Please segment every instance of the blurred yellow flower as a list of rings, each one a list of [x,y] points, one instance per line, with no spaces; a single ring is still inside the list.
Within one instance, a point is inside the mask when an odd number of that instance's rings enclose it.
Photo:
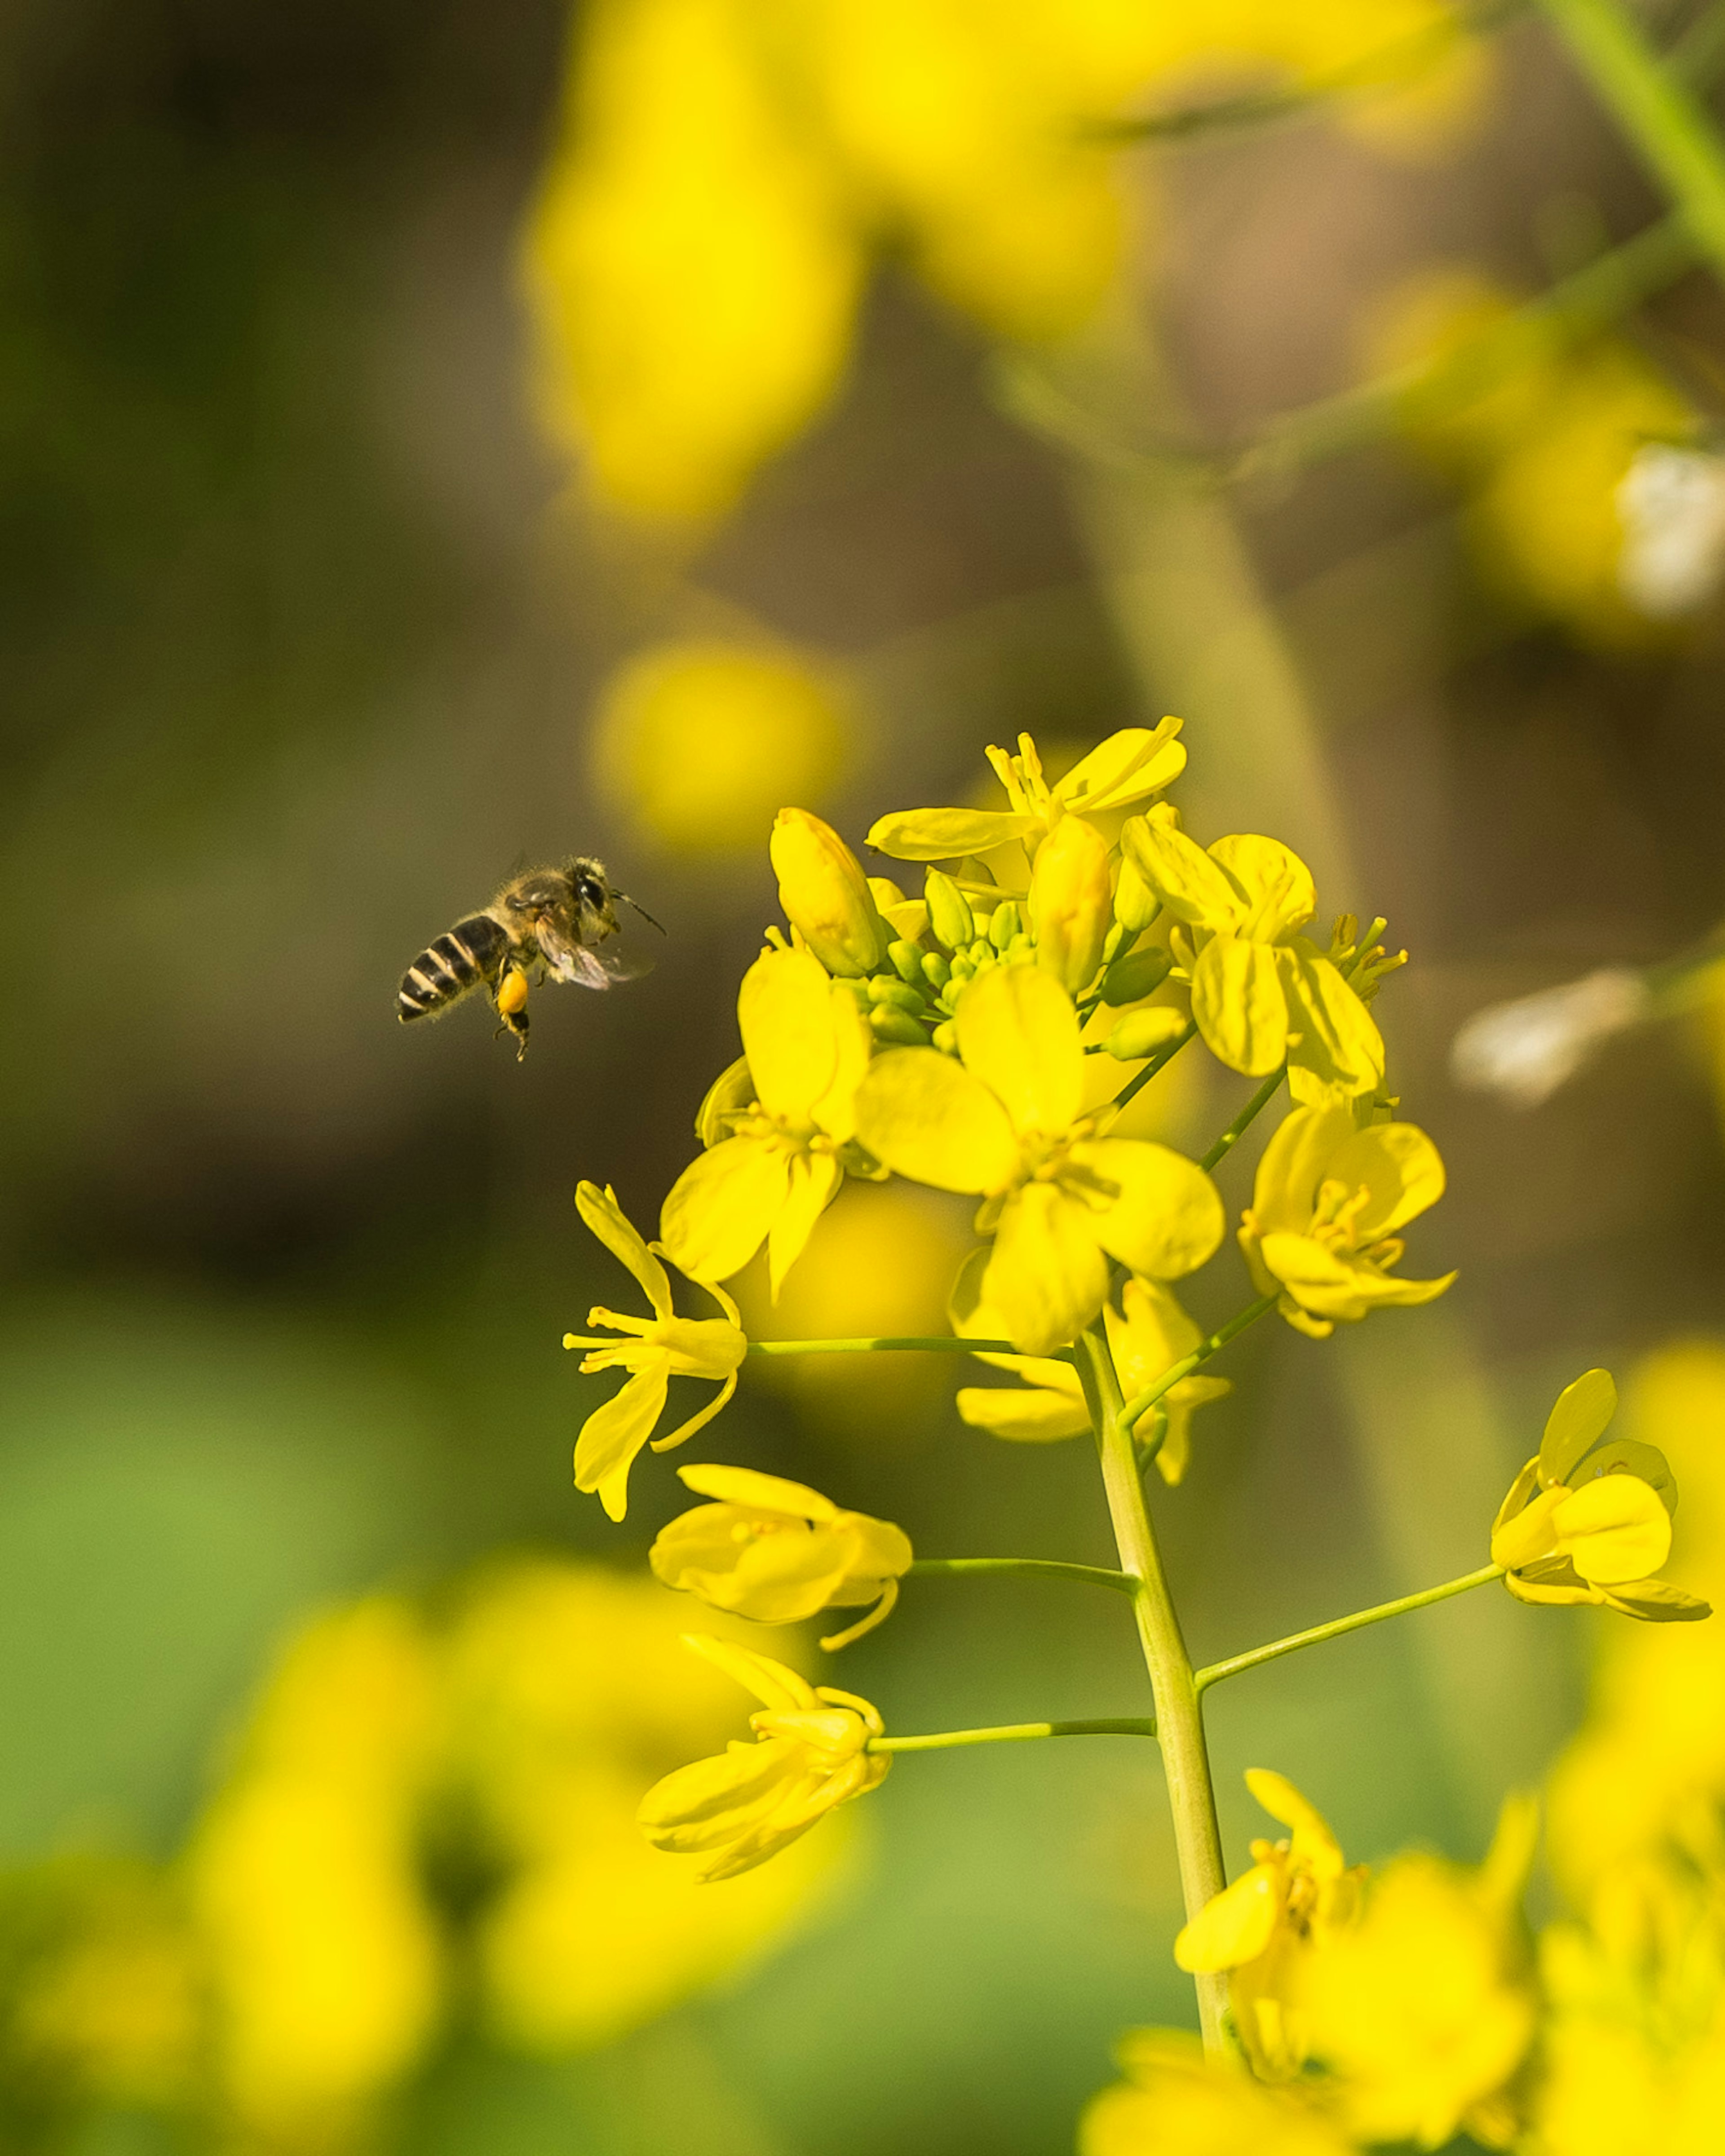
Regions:
[[[855,1092],[870,1054],[871,1037],[853,994],[830,978],[810,953],[783,948],[767,952],[746,973],[738,996],[738,1022],[755,1101],[730,1117],[732,1132],[684,1170],[664,1202],[660,1227],[665,1253],[690,1277],[711,1283],[732,1277],[768,1242],[771,1291],[774,1295],[845,1178],[838,1154],[855,1133]]]
[[[848,692],[799,654],[767,644],[696,638],[655,645],[626,660],[601,690],[591,744],[592,767],[598,789],[647,844],[696,857],[752,850],[769,831],[775,810],[786,798],[819,800],[829,792],[841,773],[854,721]]]
[[[1315,1337],[1328,1337],[1337,1322],[1357,1322],[1377,1307],[1422,1305],[1442,1293],[1456,1276],[1453,1272],[1435,1280],[1403,1281],[1389,1276],[1404,1248],[1396,1231],[1436,1201],[1445,1186],[1442,1162],[1430,1138],[1414,1126],[1394,1122],[1357,1126],[1351,1110],[1340,1106],[1306,1106],[1285,1117],[1260,1159],[1251,1207],[1245,1214],[1238,1237],[1260,1293],[1279,1293],[1278,1309],[1290,1324]]]
[[[615,1522],[626,1517],[628,1473],[664,1410],[671,1376],[696,1376],[720,1383],[716,1398],[654,1445],[661,1451],[681,1443],[711,1420],[732,1399],[747,1344],[735,1303],[716,1284],[703,1283],[726,1313],[722,1319],[687,1320],[675,1317],[668,1277],[658,1258],[621,1211],[613,1191],[583,1181],[578,1188],[576,1204],[586,1225],[635,1277],[652,1306],[653,1317],[643,1318],[595,1306],[587,1321],[629,1337],[614,1343],[572,1333],[564,1335],[563,1347],[588,1350],[579,1368],[585,1375],[615,1367],[630,1373],[619,1392],[585,1420],[577,1443],[573,1468],[577,1489],[598,1492],[608,1516]]]
[[[859,862],[835,831],[821,819],[800,808],[784,808],[777,814],[769,849],[783,911],[803,942],[830,974],[845,977],[865,977],[885,963],[889,933]]]
[[[867,1701],[830,1687],[812,1687],[786,1666],[710,1635],[689,1635],[686,1643],[752,1692],[764,1707],[750,1717],[756,1743],[732,1742],[725,1754],[680,1768],[656,1784],[642,1800],[638,1816],[646,1837],[661,1851],[711,1857],[697,1876],[703,1884],[733,1877],[760,1865],[802,1835],[837,1805],[878,1786],[891,1768],[891,1755],[868,1752],[869,1740],[885,1733],[879,1713]]]
[[[1207,1174],[1181,1155],[1150,1142],[1096,1136],[1101,1119],[1079,1114],[1085,1072],[1077,1019],[1070,998],[1050,973],[1004,965],[978,975],[957,1000],[956,1023],[960,1062],[933,1049],[891,1050],[875,1058],[856,1095],[857,1135],[868,1150],[895,1172],[937,1188],[984,1196],[978,1230],[996,1237],[982,1286],[983,1299],[1002,1313],[1008,1338],[1035,1356],[1070,1342],[1102,1309],[1111,1256],[1152,1277],[1176,1278],[1201,1265],[1214,1250],[1224,1225],[1220,1199]]]
[[[1363,1002],[1328,956],[1298,932],[1316,911],[1316,893],[1308,869],[1291,850],[1273,839],[1247,834],[1224,837],[1205,851],[1183,832],[1170,811],[1130,819],[1122,834],[1122,850],[1178,924],[1170,943],[1190,980],[1193,1017],[1207,1046],[1229,1067],[1248,1075],[1266,1075],[1287,1059],[1296,1093],[1295,1072],[1348,1096],[1373,1093],[1384,1073],[1383,1040]]]
[[[1670,1553],[1676,1486],[1663,1455],[1655,1448],[1629,1440],[1600,1442],[1617,1406],[1616,1389],[1608,1372],[1594,1368],[1565,1388],[1548,1419],[1539,1453],[1522,1469],[1499,1511],[1491,1538],[1491,1561],[1507,1568],[1506,1585],[1523,1601],[1549,1604],[1604,1603],[1627,1615],[1663,1621],[1704,1619],[1712,1613],[1707,1604],[1654,1577]]]
[[[896,1526],[865,1514],[841,1510],[819,1493],[800,1484],[752,1471],[715,1465],[684,1467],[679,1476],[692,1491],[718,1501],[682,1514],[661,1531],[649,1553],[653,1572],[670,1588],[694,1594],[715,1606],[763,1623],[780,1625],[799,1620],[829,1608],[875,1604],[863,1620],[820,1643],[829,1651],[849,1643],[885,1620],[896,1603],[899,1578],[914,1560],[911,1542]]]
[[[1063,1359],[987,1353],[978,1358],[1024,1378],[1024,1387],[961,1388],[956,1398],[963,1420],[1000,1437],[1018,1441],[1053,1441],[1090,1432],[1091,1422],[1076,1368]],[[1199,1343],[1201,1334],[1171,1291],[1158,1282],[1132,1276],[1122,1289],[1122,1311],[1105,1304],[1104,1314],[1109,1342],[1123,1391],[1128,1398],[1148,1388]],[[1190,1457],[1190,1418],[1198,1407],[1229,1393],[1230,1382],[1196,1373],[1179,1381],[1158,1404],[1167,1416],[1166,1429],[1155,1457],[1164,1482],[1173,1486],[1182,1481]],[[978,1250],[967,1260],[954,1290],[949,1313],[955,1333],[980,1338],[1002,1337],[1004,1320],[981,1299],[988,1252]]]
[[[1293,2091],[1263,2085],[1235,2066],[1206,2061],[1198,2041],[1183,2031],[1149,2029],[1129,2031],[1116,2050],[1125,2079],[1094,2099],[1081,2117],[1078,2156],[1353,2156],[1353,2144]]]
[[[187,1885],[213,1991],[217,2077],[223,2107],[265,2145],[339,2142],[422,2053],[440,2009],[444,1980],[442,1943],[418,1883],[415,1819],[430,1774],[437,1732],[435,1670],[429,1640],[405,1604],[378,1597],[314,1623],[290,1647],[254,1715],[239,1765],[203,1815],[185,1859]]]
[[[1467,490],[1467,531],[1484,569],[1520,606],[1559,621],[1584,642],[1609,647],[1645,644],[1666,633],[1666,624],[1709,589],[1717,557],[1707,502],[1673,532],[1696,490],[1674,496],[1631,478],[1647,446],[1686,444],[1696,432],[1699,415],[1642,352],[1615,336],[1576,343],[1556,317],[1512,316],[1510,297],[1473,271],[1454,269],[1425,273],[1381,300],[1365,341],[1373,372],[1411,367],[1422,370],[1404,406],[1404,424],[1414,447]],[[1699,588],[1682,549],[1707,551]]]
[[[1338,2117],[1363,2142],[1405,2142],[1435,2149],[1462,2129],[1492,2147],[1513,2138],[1517,2117],[1504,2092],[1531,2045],[1537,2018],[1519,1905],[1538,1828],[1532,1800],[1514,1797],[1507,1803],[1491,1854],[1476,1872],[1420,1852],[1399,1856],[1369,1880],[1356,1918],[1316,1937],[1301,1975],[1309,2051],[1331,2070]]]
[[[1109,736],[1050,787],[1031,736],[1020,734],[1017,756],[991,746],[988,757],[1009,798],[1008,811],[935,808],[901,812],[879,819],[868,834],[868,845],[900,860],[927,861],[984,854],[1016,840],[1031,855],[1067,814],[1094,816],[1144,800],[1171,784],[1184,768],[1188,753],[1177,739],[1183,721],[1166,716],[1154,730],[1128,727]]]
[[[1305,1970],[1313,1948],[1354,1915],[1363,1873],[1347,1868],[1338,1843],[1321,1815],[1287,1779],[1268,1770],[1251,1769],[1245,1778],[1257,1803],[1292,1831],[1283,1841],[1253,1840],[1253,1866],[1214,1898],[1182,1930],[1174,1942],[1174,1959],[1188,1972],[1229,1972],[1230,2003],[1238,2035],[1255,2071],[1266,2081],[1286,2081],[1298,2074],[1310,2051],[1302,1995]]]

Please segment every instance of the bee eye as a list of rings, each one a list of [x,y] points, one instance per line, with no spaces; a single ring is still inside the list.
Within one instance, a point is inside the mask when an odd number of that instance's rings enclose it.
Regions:
[[[606,893],[603,886],[592,877],[583,877],[577,881],[577,893],[582,903],[595,911],[603,911],[606,902]]]

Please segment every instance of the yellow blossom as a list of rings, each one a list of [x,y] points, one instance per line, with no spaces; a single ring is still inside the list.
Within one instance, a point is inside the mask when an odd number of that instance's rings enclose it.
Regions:
[[[1253,1840],[1253,1866],[1209,1902],[1176,1937],[1173,1955],[1189,1973],[1229,1971],[1230,2003],[1239,2037],[1255,2071],[1268,2081],[1286,2081],[1298,2073],[1309,2051],[1301,1991],[1305,1967],[1314,1945],[1353,1917],[1363,1873],[1347,1868],[1339,1845],[1323,1819],[1287,1779],[1268,1770],[1251,1769],[1245,1778],[1257,1803],[1292,1831],[1281,1841]]]
[[[1178,740],[1182,721],[1165,716],[1156,729],[1127,728],[1107,737],[1051,786],[1045,780],[1034,741],[1027,733],[1019,735],[1018,756],[991,746],[988,757],[1009,798],[1008,811],[937,808],[902,812],[880,819],[868,834],[868,844],[897,859],[927,861],[981,854],[1017,839],[1031,855],[1067,814],[1092,816],[1143,801],[1173,783],[1186,765],[1186,751]]]
[[[1024,1387],[961,1388],[956,1399],[963,1420],[1003,1438],[1021,1441],[1054,1441],[1089,1432],[1091,1424],[1076,1369],[1061,1358],[985,1354],[978,1358],[1023,1378]],[[1129,1397],[1148,1388],[1199,1343],[1200,1332],[1167,1286],[1133,1275],[1123,1286],[1121,1312],[1106,1304],[1104,1312],[1109,1342],[1123,1391]],[[1168,1424],[1155,1459],[1165,1483],[1178,1484],[1190,1460],[1190,1417],[1196,1408],[1230,1391],[1230,1381],[1196,1373],[1179,1381],[1160,1401]],[[967,1260],[954,1291],[949,1312],[955,1333],[980,1338],[1001,1337],[1004,1321],[980,1299],[988,1253],[977,1250]]]
[[[648,1296],[654,1315],[646,1319],[594,1306],[588,1321],[628,1336],[618,1342],[566,1333],[563,1346],[587,1349],[580,1368],[584,1374],[619,1366],[629,1373],[621,1390],[586,1419],[578,1440],[574,1463],[575,1486],[583,1491],[597,1491],[609,1518],[620,1521],[626,1514],[628,1473],[664,1410],[671,1376],[695,1376],[720,1382],[720,1392],[709,1404],[654,1445],[660,1451],[683,1442],[715,1417],[732,1397],[747,1345],[736,1305],[721,1287],[706,1284],[726,1315],[722,1319],[687,1320],[675,1317],[668,1277],[658,1257],[623,1214],[613,1191],[584,1182],[578,1187],[577,1204],[584,1223],[633,1275]]]
[[[1332,960],[1299,932],[1317,910],[1311,873],[1297,855],[1276,840],[1252,834],[1232,834],[1203,850],[1180,829],[1170,810],[1129,820],[1122,834],[1122,851],[1176,922],[1170,944],[1189,978],[1194,1019],[1206,1045],[1229,1068],[1262,1076],[1289,1060],[1291,1086],[1334,1087],[1349,1096],[1372,1093],[1382,1082],[1384,1065],[1382,1038],[1361,999]]]
[[[996,1238],[982,1285],[983,1299],[1001,1313],[1008,1337],[1024,1352],[1039,1356],[1072,1340],[1103,1307],[1111,1256],[1151,1278],[1173,1279],[1196,1269],[1214,1251],[1224,1224],[1220,1199],[1207,1174],[1184,1157],[1154,1142],[1102,1137],[1108,1114],[1081,1115],[1085,1060],[1072,1001],[1051,974],[1030,967],[1001,966],[978,975],[958,998],[955,1016],[958,1060],[932,1049],[889,1050],[872,1063],[856,1097],[857,1134],[868,1150],[893,1171],[937,1188],[983,1196],[978,1229]]]
[[[715,1606],[768,1624],[795,1622],[829,1608],[875,1604],[863,1620],[821,1643],[829,1650],[849,1642],[884,1620],[896,1602],[898,1578],[913,1562],[912,1545],[898,1527],[862,1513],[841,1510],[813,1488],[754,1471],[715,1465],[684,1467],[679,1473],[688,1487],[717,1502],[685,1512],[661,1531],[649,1555],[653,1571],[668,1587],[692,1593]]]
[[[1709,1604],[1653,1576],[1669,1557],[1676,1487],[1664,1456],[1656,1448],[1630,1440],[1601,1441],[1618,1403],[1609,1373],[1594,1368],[1564,1389],[1548,1419],[1539,1453],[1523,1467],[1501,1507],[1491,1536],[1491,1561],[1506,1568],[1508,1590],[1523,1601],[1552,1604],[1603,1603],[1625,1614],[1655,1621],[1700,1620],[1711,1614]]]
[[[869,1753],[868,1743],[885,1732],[879,1713],[867,1701],[830,1687],[813,1687],[783,1664],[711,1636],[690,1635],[686,1643],[760,1698],[764,1710],[750,1717],[756,1743],[733,1742],[724,1754],[680,1768],[655,1784],[642,1800],[638,1816],[647,1838],[662,1851],[711,1858],[698,1875],[702,1883],[727,1879],[754,1868],[798,1837],[837,1805],[878,1786],[891,1767],[891,1754]]]
[[[1445,1187],[1442,1161],[1430,1139],[1415,1126],[1394,1122],[1358,1127],[1350,1109],[1338,1106],[1307,1106],[1288,1115],[1272,1137],[1258,1166],[1251,1207],[1245,1213],[1238,1239],[1260,1293],[1280,1293],[1279,1310],[1290,1324],[1317,1338],[1328,1337],[1337,1322],[1358,1322],[1375,1307],[1423,1305],[1443,1292],[1456,1276],[1411,1281],[1389,1276],[1404,1247],[1396,1231],[1435,1202]]]
[[[1463,2128],[1491,2146],[1512,2138],[1516,2116],[1504,2093],[1532,2041],[1536,2020],[1518,1906],[1533,1847],[1538,1818],[1531,1799],[1511,1798],[1484,1867],[1474,1871],[1419,1851],[1397,1858],[1370,1881],[1356,1920],[1324,1933],[1305,1962],[1302,1987],[1310,2051],[1331,2070],[1340,2118],[1360,2139],[1372,2143],[1413,2141],[1422,2148],[1437,2148]]]
[[[837,834],[820,819],[798,808],[781,808],[773,826],[769,850],[783,912],[804,943],[829,974],[858,978],[873,973],[886,959],[888,932],[860,863]]]
[[[1148,2029],[1129,2031],[1116,2051],[1125,2079],[1096,2097],[1081,2117],[1078,2156],[1352,2156],[1353,2144],[1296,2092],[1263,2085],[1235,2066],[1206,2060],[1197,2040],[1181,2031]]]
[[[1037,963],[1053,973],[1070,994],[1078,995],[1093,982],[1101,962],[1104,942],[1114,922],[1108,845],[1096,827],[1080,814],[1065,815],[1035,854],[1027,906],[1035,941]]]
[[[855,1091],[868,1062],[872,1039],[855,998],[805,952],[771,949],[749,968],[738,994],[738,1021],[754,1101],[726,1116],[732,1132],[685,1170],[664,1202],[660,1228],[666,1255],[689,1276],[708,1283],[729,1279],[768,1241],[773,1294],[844,1180],[839,1153],[855,1133]]]

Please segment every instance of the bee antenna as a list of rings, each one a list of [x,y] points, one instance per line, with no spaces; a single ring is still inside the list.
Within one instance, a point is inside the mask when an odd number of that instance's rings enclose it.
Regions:
[[[625,893],[619,891],[614,895],[663,935],[667,932],[660,923]]]

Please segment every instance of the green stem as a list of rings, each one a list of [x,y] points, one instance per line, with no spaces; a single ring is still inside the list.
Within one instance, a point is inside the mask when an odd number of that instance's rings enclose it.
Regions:
[[[1214,1168],[1272,1099],[1286,1074],[1286,1062],[1267,1077],[1234,1121],[1201,1158],[1199,1164],[1207,1172]]]
[[[1665,65],[1620,0],[1538,0],[1599,97],[1676,207],[1690,234],[1718,270],[1725,271],[1725,146],[1709,114],[1692,91]]]
[[[1199,1343],[1199,1347],[1167,1371],[1148,1388],[1126,1403],[1120,1412],[1121,1427],[1128,1435],[1142,1415],[1158,1403],[1173,1388],[1239,1335],[1242,1331],[1275,1306],[1280,1296],[1276,1292],[1260,1297]]]
[[[1034,1722],[901,1737],[884,1737],[870,1739],[865,1748],[872,1753],[916,1752],[993,1743],[1028,1741],[1048,1738],[1110,1734],[1153,1737],[1158,1733],[1153,1718],[1109,1718],[1101,1719]]]
[[[1110,1588],[1131,1594],[1136,1592],[1138,1583],[1133,1576],[1126,1573],[1062,1561],[1016,1558],[973,1558],[916,1559],[908,1569],[911,1575],[1018,1573],[1053,1576]]]
[[[883,1337],[816,1340],[751,1341],[747,1350],[750,1355],[775,1356],[884,1352],[940,1352],[960,1353],[1021,1353],[1012,1341],[941,1336],[925,1337]],[[1049,1359],[1073,1359],[1070,1351],[1056,1350]]]
[[[1122,1568],[1137,1578],[1133,1609],[1156,1711],[1187,1918],[1194,1917],[1226,1885],[1199,1691],[1162,1565],[1129,1428],[1122,1421],[1122,1396],[1106,1333],[1099,1321],[1083,1335],[1081,1375],[1096,1432],[1105,1489]],[[1225,1974],[1204,1973],[1195,1979],[1205,2051],[1214,2058],[1224,2055],[1223,2015],[1228,1996]]]
[[[1452,1597],[1502,1578],[1505,1568],[1494,1563],[1452,1580],[1299,1632],[1204,1668],[1195,1674],[1194,1687],[1200,1695],[1211,1685],[1281,1656]]]
[[[1197,1030],[1196,1021],[1189,1019],[1184,1030],[1147,1062],[1145,1067],[1124,1086],[1113,1100],[1112,1106],[1117,1109],[1122,1108],[1172,1060],[1173,1057],[1194,1037]]]

